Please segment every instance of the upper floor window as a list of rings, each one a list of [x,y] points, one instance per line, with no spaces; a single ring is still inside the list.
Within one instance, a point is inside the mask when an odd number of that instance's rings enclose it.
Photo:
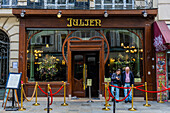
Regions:
[[[17,5],[17,0],[2,0],[2,6],[8,6]]]
[[[125,9],[134,8],[135,4],[134,6],[135,0],[95,0],[95,8],[100,9]]]

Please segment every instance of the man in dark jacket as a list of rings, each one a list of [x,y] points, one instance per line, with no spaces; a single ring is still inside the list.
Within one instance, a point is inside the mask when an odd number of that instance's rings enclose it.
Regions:
[[[125,87],[131,87],[132,84],[134,84],[134,76],[132,72],[131,72],[129,67],[126,67],[124,72],[122,74],[122,85]],[[131,104],[132,96],[132,90],[129,95],[125,100],[125,103],[130,102]],[[124,96],[126,97],[130,89],[124,89]]]
[[[121,84],[121,77],[120,73],[121,75],[121,71],[122,70],[118,69],[115,74],[114,72],[111,76],[111,84],[115,86],[120,86]],[[118,101],[119,99],[119,88],[116,88],[116,92],[115,96],[117,97],[115,97]],[[114,92],[115,87],[111,87],[112,96],[113,94],[114,96],[113,90]]]

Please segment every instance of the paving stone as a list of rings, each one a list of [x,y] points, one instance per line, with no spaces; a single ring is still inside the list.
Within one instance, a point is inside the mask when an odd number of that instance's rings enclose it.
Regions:
[[[108,107],[112,110],[108,111],[105,111],[101,109],[104,108],[105,101],[94,100],[94,103],[87,103],[87,99],[71,100],[67,100],[67,104],[68,102],[69,106],[62,106],[60,105],[64,102],[60,100],[62,99],[54,98],[55,101],[53,103],[50,107],[54,109],[49,113],[112,113],[113,107],[114,106]],[[134,108],[138,109],[136,110],[138,111],[133,111],[133,113],[170,113],[170,103],[167,102],[163,104],[158,103],[155,101],[150,101],[149,104],[151,104],[151,107],[146,107],[142,105],[146,103],[144,101],[142,102],[134,102]],[[25,109],[26,107],[26,111],[5,111],[1,106],[0,109],[0,113],[45,113],[48,111],[44,111],[44,108],[48,107],[47,106],[46,98],[38,98],[38,103],[40,103],[40,106],[32,106],[33,102],[34,104],[34,99],[30,102],[25,101],[24,104]],[[132,113],[132,111],[128,111],[129,108],[131,108],[131,104],[130,103],[118,102],[120,103],[116,103],[116,113]],[[8,101],[7,106],[11,106],[11,102],[9,102]],[[109,104],[113,105],[113,102],[109,102]],[[2,99],[0,102],[0,106],[2,103]]]

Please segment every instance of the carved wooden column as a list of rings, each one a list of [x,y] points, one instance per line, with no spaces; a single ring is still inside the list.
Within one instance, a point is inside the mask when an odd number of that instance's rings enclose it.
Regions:
[[[155,92],[156,88],[156,80],[155,67],[153,70],[152,65],[156,66],[155,65],[155,61],[152,59],[155,58],[155,54],[153,44],[153,26],[152,28],[153,21],[147,20],[145,24],[145,33],[144,46],[145,44],[144,49],[144,68],[145,80],[148,84],[148,90],[152,90],[150,91],[154,90]],[[149,93],[148,95],[148,99],[151,100],[156,100],[156,94]]]
[[[22,72],[22,76],[21,80],[25,82],[24,83],[26,82],[26,78],[25,80],[26,76],[26,36],[25,23],[25,19],[20,19],[19,34],[19,71],[17,72]]]

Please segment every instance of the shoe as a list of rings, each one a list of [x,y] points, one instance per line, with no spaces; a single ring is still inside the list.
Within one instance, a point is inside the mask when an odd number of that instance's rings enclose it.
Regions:
[[[117,100],[116,103],[119,103]]]
[[[125,101],[126,104],[128,101]]]
[[[115,99],[112,99],[112,103],[114,100]]]
[[[129,101],[129,103],[132,103],[132,101]]]

